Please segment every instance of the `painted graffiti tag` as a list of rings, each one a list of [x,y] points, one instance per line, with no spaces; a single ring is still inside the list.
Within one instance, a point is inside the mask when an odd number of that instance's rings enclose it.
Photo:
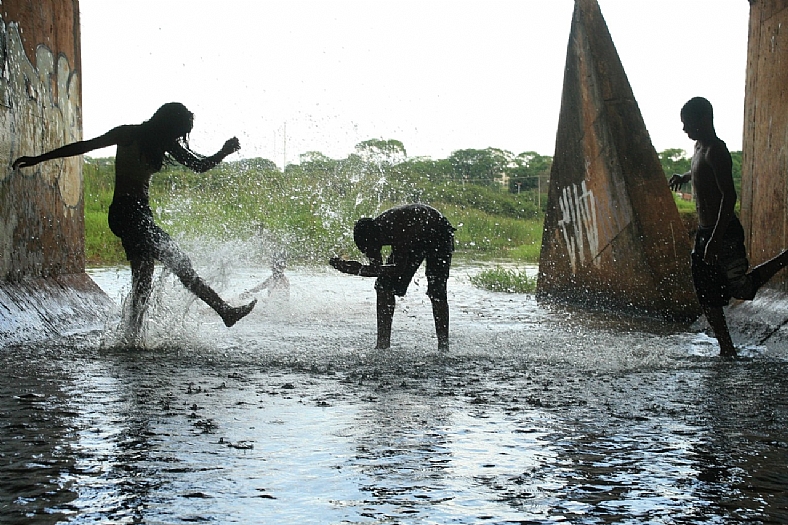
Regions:
[[[79,73],[71,68],[67,57],[62,54],[57,55],[45,45],[37,45],[34,65],[26,55],[17,23],[6,23],[0,18],[0,37],[4,39],[0,47],[0,157],[7,160],[6,167],[15,158],[21,155],[35,154],[81,139]],[[57,185],[64,202],[69,207],[77,206],[82,195],[81,178],[81,158],[58,159],[48,165],[37,168],[37,172],[49,182]],[[9,177],[13,171],[8,167],[0,172],[0,180]]]
[[[593,192],[587,189],[585,181],[578,187],[575,183],[563,189],[559,198],[559,204],[562,216],[558,223],[563,235],[570,262],[572,272],[576,273],[578,264],[585,265],[589,259],[598,267],[600,263],[597,257],[599,236],[598,232],[596,210],[596,204]],[[586,250],[586,243],[588,247],[588,256]]]

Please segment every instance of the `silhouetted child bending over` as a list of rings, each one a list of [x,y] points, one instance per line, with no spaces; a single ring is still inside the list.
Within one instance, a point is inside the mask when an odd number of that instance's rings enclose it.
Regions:
[[[446,350],[449,346],[449,311],[447,299],[447,285],[454,246],[454,228],[440,212],[429,206],[421,204],[411,204],[391,208],[375,218],[362,218],[357,221],[354,228],[354,241],[359,249],[369,259],[369,264],[333,258],[328,262],[337,270],[353,275],[377,277],[375,284],[377,295],[377,349],[386,349],[390,347],[391,326],[395,307],[395,296],[404,296],[412,279],[422,262],[426,259],[427,294],[431,301],[439,349]],[[391,252],[384,266],[381,253],[382,247],[391,245]]]

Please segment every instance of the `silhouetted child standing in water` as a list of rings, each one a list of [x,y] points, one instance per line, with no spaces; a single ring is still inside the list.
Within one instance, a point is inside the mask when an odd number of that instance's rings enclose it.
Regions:
[[[268,290],[268,298],[274,300],[288,300],[290,287],[288,278],[284,273],[287,263],[287,257],[285,251],[278,251],[271,257],[271,265],[272,275],[259,284],[241,294],[241,299],[266,289]]]
[[[752,300],[760,287],[771,279],[776,272],[788,265],[788,250],[748,272],[749,264],[744,244],[744,230],[734,212],[737,197],[732,176],[732,160],[726,144],[717,136],[713,123],[713,109],[709,101],[701,97],[695,97],[684,105],[680,113],[684,131],[689,138],[696,141],[690,172],[682,175],[674,174],[669,181],[670,189],[677,190],[685,183],[691,181],[694,187],[699,226],[692,255],[692,272],[695,289],[702,309],[719,343],[721,357],[736,357],[736,351],[730,336],[723,309],[729,302],[731,297],[744,300]]]
[[[162,105],[149,120],[137,125],[121,125],[94,139],[76,142],[33,157],[22,156],[13,163],[14,168],[28,167],[52,159],[80,155],[109,146],[117,146],[115,161],[115,184],[113,200],[109,208],[108,221],[111,231],[120,238],[131,266],[132,276],[132,301],[131,316],[126,335],[134,342],[138,339],[146,304],[150,296],[155,258],[177,274],[183,285],[218,313],[229,328],[251,311],[257,301],[238,307],[230,306],[206,283],[195,272],[188,257],[165,231],[155,224],[149,202],[149,185],[152,175],[160,171],[165,162],[175,161],[199,173],[205,172],[219,164],[227,156],[241,148],[237,138],[227,140],[219,152],[209,157],[204,157],[193,152],[188,146],[188,137],[193,125],[193,114],[182,104],[174,102]]]

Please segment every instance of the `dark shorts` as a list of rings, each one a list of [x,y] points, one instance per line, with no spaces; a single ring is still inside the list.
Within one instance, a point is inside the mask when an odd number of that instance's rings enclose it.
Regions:
[[[382,276],[377,278],[375,285],[375,290],[392,292],[398,296],[404,296],[412,279],[422,262],[426,260],[426,275],[428,283],[427,295],[431,298],[445,298],[447,293],[447,286],[454,247],[454,228],[447,222],[447,228],[436,233],[435,238],[431,239],[429,246],[415,247],[407,253],[400,253],[393,251],[387,259],[386,264],[398,264],[405,261],[397,277],[390,277]]]
[[[168,234],[154,223],[152,212],[147,202],[136,199],[117,199],[109,206],[108,221],[110,230],[121,239],[128,260],[149,260],[156,259],[163,260],[167,255],[177,251],[171,238]]]
[[[724,237],[718,264],[708,264],[702,259],[713,228],[700,228],[696,235],[695,244],[692,254],[692,273],[694,285],[699,302],[702,306],[713,307],[722,307],[728,305],[732,297],[745,300],[752,300],[757,292],[757,284],[752,273],[747,273],[749,265],[744,244],[744,232],[741,224],[738,219],[734,217],[729,224]]]

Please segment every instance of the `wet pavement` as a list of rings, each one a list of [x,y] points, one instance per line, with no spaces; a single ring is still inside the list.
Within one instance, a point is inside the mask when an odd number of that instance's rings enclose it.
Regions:
[[[118,342],[118,311],[103,312],[105,329],[44,344],[4,348],[0,355],[4,373],[0,385],[0,523],[353,523],[459,524],[544,523],[788,523],[787,351],[771,347],[748,347],[738,361],[719,360],[713,340],[689,327],[537,305],[532,296],[486,292],[473,287],[466,278],[479,268],[459,265],[450,280],[451,350],[438,352],[423,276],[396,307],[391,350],[374,350],[374,295],[372,281],[320,270],[290,269],[291,297],[286,303],[262,298],[254,312],[230,330],[209,310],[193,300],[171,276],[160,277],[144,346],[129,349]],[[239,294],[268,276],[267,269],[249,269],[207,279],[223,281],[222,293],[237,303]],[[90,274],[120,304],[129,284],[127,270],[103,269]]]

